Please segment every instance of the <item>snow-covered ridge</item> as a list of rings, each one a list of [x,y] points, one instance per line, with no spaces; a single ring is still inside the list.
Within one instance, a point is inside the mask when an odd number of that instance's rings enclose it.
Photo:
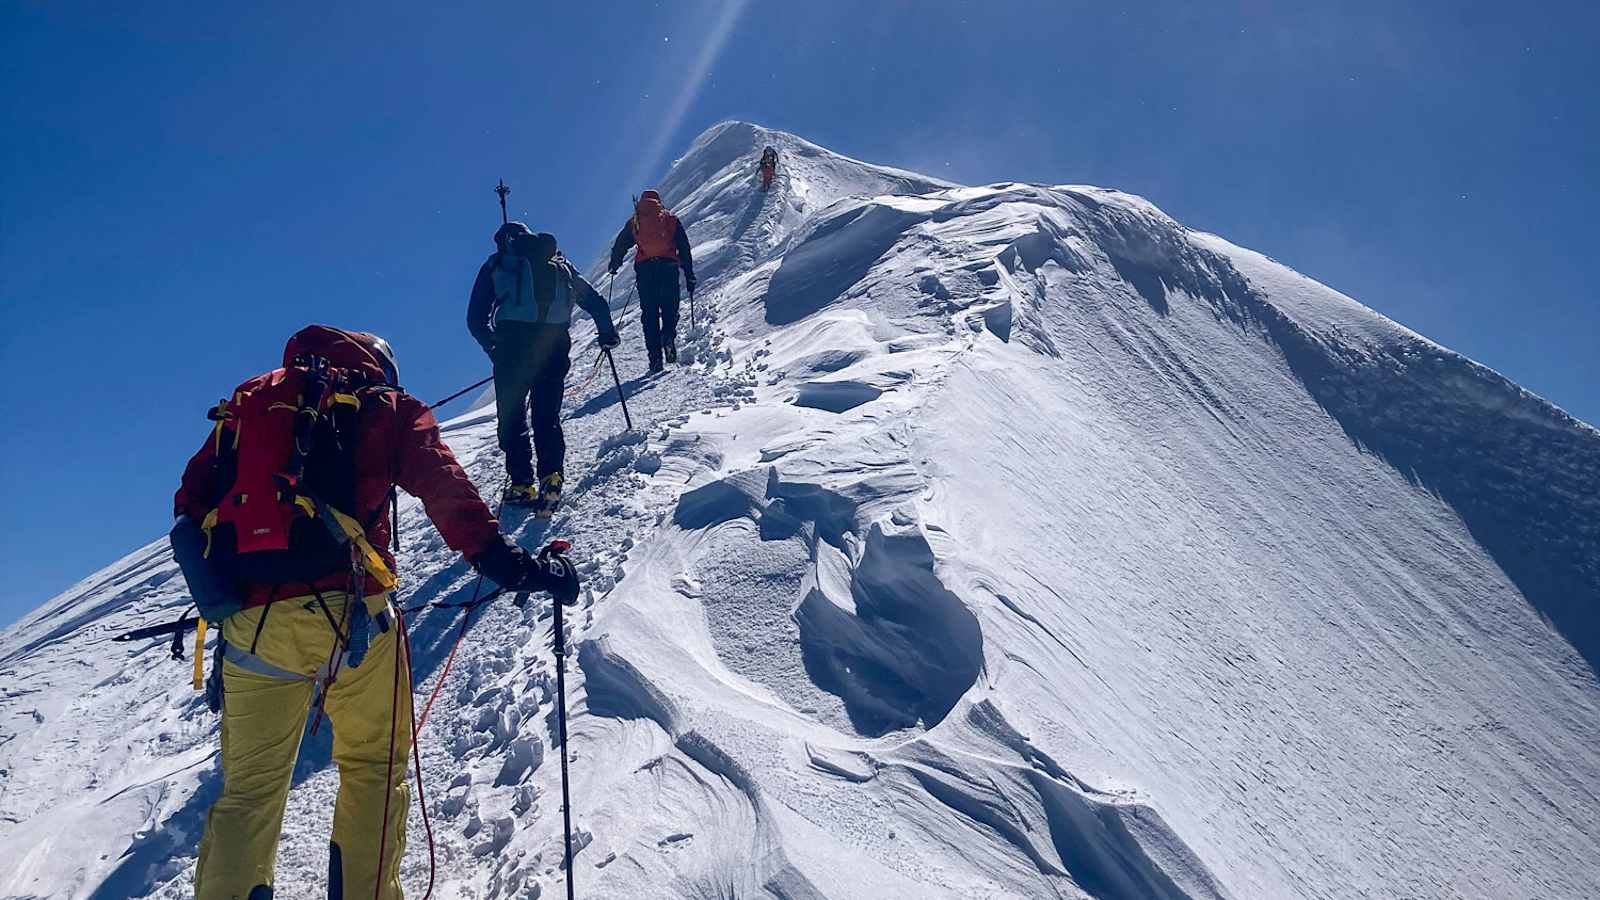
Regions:
[[[1184,228],[1138,197],[1087,186],[959,186],[849,159],[784,133],[727,122],[702,134],[659,186],[697,243],[700,324],[684,348],[693,368],[629,384],[641,433],[621,437],[613,396],[594,386],[569,411],[571,504],[553,530],[576,538],[590,583],[569,684],[580,897],[1583,897],[1600,878],[1600,697],[1595,599],[1600,593],[1600,433],[1474,363],[1259,255]],[[159,644],[130,651],[104,642],[118,630],[171,617],[187,599],[159,542],[84,582],[0,636],[0,838],[21,863],[0,876],[0,896],[183,896],[202,811],[215,788],[214,723]],[[423,742],[446,896],[546,896],[559,889],[550,658],[540,611],[492,608],[475,627]],[[307,740],[280,859],[279,896],[319,896],[333,776],[324,744]],[[407,602],[462,596],[472,581],[410,502],[402,507]],[[492,424],[480,410],[448,424],[447,438],[486,491],[500,483]],[[418,677],[431,687],[457,621],[435,610],[417,624]],[[777,184],[760,192],[753,161],[768,142],[782,153]],[[405,862],[406,883],[420,888],[426,861],[414,849]],[[530,547],[546,534],[535,522],[506,522]],[[622,275],[615,303],[631,317],[632,276]]]

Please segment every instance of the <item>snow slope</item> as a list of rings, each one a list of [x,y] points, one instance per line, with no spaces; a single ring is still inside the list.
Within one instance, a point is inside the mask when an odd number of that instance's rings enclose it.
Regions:
[[[659,187],[694,239],[703,284],[684,369],[629,381],[632,434],[598,378],[570,401],[570,504],[550,528],[512,516],[504,524],[530,547],[558,532],[577,541],[589,580],[568,679],[578,896],[693,898],[1585,898],[1600,884],[1600,499],[1600,434],[1490,371],[1259,255],[1178,225],[1143,199],[1092,187],[1009,184],[967,188],[847,159],[786,134],[728,122],[702,134]],[[160,644],[110,645],[115,632],[172,617],[187,599],[159,540],[52,600],[0,637],[0,897],[185,897],[203,811],[216,790],[215,722]],[[443,897],[555,897],[563,888],[548,611],[494,606],[475,621],[422,740]],[[279,897],[320,897],[333,790],[325,734],[307,738],[279,860]],[[473,582],[409,500],[402,507],[406,603],[468,597]],[[447,438],[486,492],[503,478],[486,408],[449,422]],[[432,688],[460,615],[431,609],[415,625],[419,679]],[[404,879],[417,897],[428,879],[425,840],[414,808]],[[771,192],[757,189],[753,161],[766,142],[784,156]],[[632,276],[622,275],[614,304],[633,318]],[[584,332],[572,382],[582,382],[593,348]],[[631,324],[624,371],[644,369]]]

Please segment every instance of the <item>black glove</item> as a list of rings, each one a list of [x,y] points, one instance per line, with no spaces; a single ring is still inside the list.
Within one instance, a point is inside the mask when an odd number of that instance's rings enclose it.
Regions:
[[[577,602],[581,585],[574,566],[566,553],[570,546],[566,541],[557,540],[550,543],[535,559],[535,565],[540,568],[544,584],[543,588],[535,588],[548,591],[557,601],[566,606],[575,606]]]
[[[612,264],[608,269],[608,275],[615,277],[621,267],[620,263]]]
[[[535,558],[524,549],[502,536],[501,540],[495,543],[472,560],[473,565],[485,576],[507,591],[518,592],[548,591],[563,605],[575,605],[580,586],[575,569],[562,551],[553,544]]]
[[[613,330],[609,330],[599,334],[598,339],[599,346],[603,349],[611,349],[620,345],[620,336]]]
[[[471,560],[472,565],[493,582],[508,590],[517,590],[527,572],[533,565],[533,561],[527,551],[502,536]]]
[[[685,276],[685,280],[687,291],[690,295],[694,295],[696,290],[697,280],[695,276],[691,273],[687,273]]]

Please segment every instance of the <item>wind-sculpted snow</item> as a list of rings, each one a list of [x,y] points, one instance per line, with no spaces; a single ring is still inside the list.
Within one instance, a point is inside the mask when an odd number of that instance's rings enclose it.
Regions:
[[[786,254],[769,282],[764,302],[767,324],[785,325],[807,317],[828,305],[863,279],[879,259],[899,241],[907,227],[922,220],[915,212],[898,209],[888,204],[869,203],[847,206],[814,226]]]
[[[978,621],[957,596],[950,592],[934,574],[934,557],[925,539],[912,528],[885,532],[885,523],[875,523],[862,543],[861,559],[850,574],[847,597],[839,597],[839,586],[821,572],[793,615],[799,628],[807,671],[820,687],[843,698],[854,728],[865,735],[878,736],[896,728],[934,727],[945,718],[977,680],[983,664],[982,634]]]
[[[568,505],[550,526],[509,515],[503,526],[530,548],[557,534],[575,539],[588,589],[570,624],[569,747],[557,746],[548,605],[493,605],[476,615],[421,741],[444,897],[526,898],[562,895],[558,752],[571,759],[578,897],[807,900],[910,898],[1585,898],[1600,877],[1599,434],[1493,373],[1258,255],[1181,227],[1145,200],[1097,187],[1014,184],[962,187],[849,159],[783,133],[727,122],[704,133],[659,185],[695,241],[701,287],[679,370],[643,378],[631,273],[615,283],[634,433],[623,434],[615,392],[597,380],[568,406]],[[106,569],[0,636],[0,840],[8,849],[0,896],[186,896],[198,829],[217,784],[215,723],[161,643],[111,645],[110,634],[174,617],[188,598],[159,542]],[[278,897],[320,897],[334,788],[326,732],[305,741],[279,858]],[[476,581],[408,500],[402,505],[404,604],[470,598]],[[445,436],[486,493],[504,479],[484,397]],[[419,691],[431,691],[461,625],[460,614],[434,608],[412,625]],[[415,809],[401,877],[416,892],[428,876]],[[769,142],[782,156],[772,190],[758,189],[754,160]],[[582,330],[574,369],[584,373],[595,348]]]
[[[1308,390],[1358,445],[1377,454],[1452,505],[1480,544],[1526,597],[1582,655],[1592,673],[1600,670],[1600,485],[1600,434],[1486,368],[1395,326],[1385,340],[1345,344],[1320,334],[1270,305],[1270,296],[1253,287],[1243,295],[1283,349],[1289,363]],[[1212,238],[1208,243],[1271,284],[1265,259]],[[1311,295],[1336,310],[1350,302],[1318,284],[1292,284],[1294,293]],[[1344,330],[1335,322],[1335,337]]]
[[[721,662],[743,677],[774,691],[795,709],[874,738],[898,729],[937,725],[971,687],[983,665],[981,628],[962,602],[939,582],[928,543],[908,523],[876,522],[863,534],[856,533],[856,506],[844,495],[809,484],[784,482],[775,468],[712,482],[684,495],[674,519],[677,526],[703,530],[708,546],[690,575],[699,584],[709,632]],[[851,564],[844,555],[852,547],[860,548],[860,560]]]

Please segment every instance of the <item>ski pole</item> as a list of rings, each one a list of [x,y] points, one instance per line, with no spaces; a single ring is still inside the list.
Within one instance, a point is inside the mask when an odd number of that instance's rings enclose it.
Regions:
[[[502,219],[503,225],[508,223],[507,201],[507,197],[511,191],[501,178],[494,192],[498,195],[500,204],[502,211]]]
[[[493,380],[493,374],[471,385],[456,392],[445,398],[430,405],[430,409],[442,406],[452,401],[477,388],[484,386]]]
[[[563,605],[559,598],[554,598],[553,609],[554,653],[557,664],[557,706],[560,743],[564,833],[565,843],[566,891],[568,900],[575,900],[570,791],[569,787],[567,718],[565,704],[565,653],[563,615]]]
[[[618,390],[619,400],[624,415],[627,428],[630,432],[633,428],[630,415],[626,403],[625,392],[612,353],[608,347],[603,350],[608,360]]]
[[[619,396],[619,401],[623,411],[626,425],[628,430],[632,430],[631,418],[626,405],[626,397],[614,359],[610,349],[602,347],[602,351],[609,362],[617,388]],[[611,272],[608,284],[607,307],[610,308],[614,298],[615,272]]]

